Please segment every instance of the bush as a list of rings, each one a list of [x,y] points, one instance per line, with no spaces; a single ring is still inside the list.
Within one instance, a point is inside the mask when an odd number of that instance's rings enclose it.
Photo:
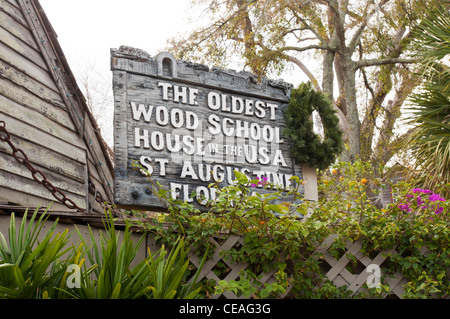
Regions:
[[[340,238],[363,239],[363,251],[367,254],[395,248],[397,254],[390,256],[390,262],[384,265],[383,272],[389,275],[399,271],[409,280],[405,288],[405,298],[429,298],[444,297],[449,294],[449,278],[447,274],[450,268],[449,241],[450,236],[448,211],[449,201],[443,198],[439,193],[445,193],[450,185],[445,184],[435,191],[427,189],[414,188],[407,182],[390,183],[373,176],[383,176],[378,172],[374,172],[368,164],[357,161],[353,164],[340,163],[333,168],[330,173],[323,174],[319,187],[323,195],[320,200],[315,206],[311,218],[325,221],[329,219],[329,225]],[[369,198],[368,194],[376,195],[375,190],[381,190],[389,186],[393,188],[393,203],[383,208],[379,208],[373,204],[373,198]]]
[[[238,280],[217,282],[203,281],[203,294],[221,293],[227,290],[246,297],[261,298],[277,298],[290,288],[289,298],[348,298],[351,292],[344,287],[338,288],[324,277],[321,258],[315,252],[318,245],[331,234],[339,234],[331,249],[331,253],[343,247],[344,241],[362,239],[364,253],[371,254],[395,248],[398,254],[390,256],[389,261],[383,264],[383,271],[387,276],[400,270],[408,280],[405,298],[424,298],[443,297],[449,294],[447,273],[450,261],[448,248],[449,232],[448,201],[430,190],[414,189],[404,182],[392,185],[396,194],[395,203],[381,209],[373,203],[378,191],[385,187],[386,182],[374,176],[382,176],[369,165],[357,160],[353,164],[339,163],[329,171],[322,171],[319,180],[320,201],[316,202],[302,201],[299,188],[283,191],[264,181],[250,180],[243,173],[235,172],[236,179],[233,185],[222,187],[218,184],[208,185],[217,188],[217,199],[208,203],[208,212],[201,212],[189,203],[171,198],[170,192],[152,183],[154,193],[167,203],[168,213],[159,215],[150,223],[136,222],[154,234],[163,243],[174,243],[177,234],[182,234],[190,245],[200,254],[210,247],[210,257],[214,250],[209,239],[212,235],[222,244],[231,234],[243,237],[244,245],[220,253],[231,262],[247,263],[248,267]],[[380,296],[381,292],[390,293],[384,277],[381,288],[377,290],[373,289],[353,297]],[[275,271],[276,282],[271,284],[260,283],[262,273]],[[263,195],[253,192],[256,185],[273,191],[269,194]],[[218,276],[228,271],[224,264],[221,270],[220,263],[214,268]],[[298,220],[298,214],[309,215],[305,222]],[[293,176],[293,181],[299,187],[303,181]]]
[[[28,221],[26,212],[23,217],[19,228],[17,228],[14,214],[11,215],[8,242],[0,232],[0,298],[18,298],[37,299],[41,298],[114,299],[118,298],[129,299],[141,298],[164,299],[178,298],[189,299],[197,296],[199,289],[194,287],[203,262],[191,282],[186,282],[189,264],[187,253],[189,249],[182,238],[177,239],[169,254],[164,246],[155,253],[148,251],[148,257],[131,266],[136,257],[137,252],[144,240],[144,235],[136,244],[132,241],[129,223],[124,229],[123,238],[119,241],[119,232],[115,230],[114,222],[111,212],[107,213],[105,223],[106,233],[101,233],[100,244],[89,227],[91,246],[80,234],[80,242],[75,246],[68,246],[70,235],[67,230],[53,237],[53,233],[58,221],[55,221],[39,242],[44,223],[48,216],[45,211],[36,222],[37,209]],[[79,280],[74,282],[72,270],[79,268]],[[92,266],[85,265],[86,257]]]

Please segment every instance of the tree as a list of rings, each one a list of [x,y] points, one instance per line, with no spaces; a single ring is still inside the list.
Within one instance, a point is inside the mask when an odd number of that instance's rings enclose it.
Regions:
[[[443,63],[445,58],[450,56],[450,12],[444,8],[430,12],[429,18],[425,19],[413,32],[416,36],[415,46],[417,50],[417,55],[421,57],[421,74],[426,80],[422,91],[412,96],[411,100],[415,105],[410,108],[410,124],[414,125],[411,136],[407,139],[407,145],[412,151],[415,158],[415,166],[419,173],[418,184],[431,189],[438,187],[441,182],[450,183],[450,68],[447,64]],[[448,189],[446,195],[450,194]]]
[[[417,59],[404,57],[411,36],[410,29],[424,14],[426,8],[432,6],[435,1],[417,0],[406,1],[402,0],[357,1],[347,0],[306,0],[302,1],[286,0],[202,0],[196,1],[208,6],[202,16],[209,14],[211,23],[198,29],[182,39],[171,41],[171,49],[180,58],[226,66],[233,56],[242,56],[252,72],[259,76],[281,69],[289,63],[293,64],[308,76],[316,89],[325,93],[335,105],[349,150],[341,159],[348,160],[358,157],[384,165],[395,152],[397,143],[404,139],[404,135],[394,136],[394,125],[401,114],[400,109],[406,97],[418,83],[418,79],[412,75],[409,65]],[[308,65],[315,64],[305,60],[305,53],[312,51],[321,55],[314,58],[320,60],[321,70],[316,72]],[[360,101],[364,91],[370,92],[370,98]],[[393,91],[393,100],[386,101],[388,94]],[[362,78],[361,84],[357,80],[358,76]]]

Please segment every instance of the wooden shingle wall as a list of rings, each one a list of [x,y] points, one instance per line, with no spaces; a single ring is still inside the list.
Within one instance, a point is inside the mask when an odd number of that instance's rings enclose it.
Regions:
[[[99,191],[105,200],[112,200],[112,165],[97,126],[84,101],[57,41],[56,36],[38,1],[24,0],[0,0],[0,118],[11,135],[11,141],[26,154],[31,164],[45,175],[50,182],[87,213],[104,211],[93,199],[94,194],[89,191],[89,184]],[[63,207],[47,189],[33,179],[30,170],[15,160],[8,144],[0,141],[0,201],[31,206],[45,206],[52,202],[54,208]]]

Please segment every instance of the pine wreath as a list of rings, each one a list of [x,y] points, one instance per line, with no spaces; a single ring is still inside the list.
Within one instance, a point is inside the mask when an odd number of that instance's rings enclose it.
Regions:
[[[285,112],[287,126],[284,130],[284,134],[291,139],[292,143],[291,154],[298,163],[303,163],[314,168],[324,169],[334,162],[336,158],[343,150],[343,146],[342,133],[338,126],[339,120],[329,100],[324,94],[313,89],[311,83],[303,83],[297,88],[292,90],[289,104]],[[323,125],[324,133],[324,141],[313,131],[313,122],[311,118],[313,110],[316,110],[320,116]]]

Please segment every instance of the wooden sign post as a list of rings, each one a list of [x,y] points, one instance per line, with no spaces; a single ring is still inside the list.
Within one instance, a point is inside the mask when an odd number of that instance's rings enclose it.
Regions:
[[[142,50],[122,46],[119,50],[111,50],[111,66],[113,73],[113,86],[115,105],[114,133],[115,179],[115,202],[120,207],[148,208],[155,209],[162,208],[162,204],[148,188],[148,173],[175,197],[192,203],[201,209],[208,199],[215,199],[215,189],[207,186],[217,180],[224,185],[232,183],[235,169],[251,178],[269,182],[288,188],[293,186],[290,178],[294,175],[304,179],[305,168],[293,161],[290,155],[290,142],[282,135],[285,122],[283,111],[288,104],[291,85],[281,81],[264,80],[260,83],[249,73],[222,70],[184,61],[177,61],[172,54],[164,52],[152,57]],[[315,198],[315,173],[309,176],[312,189],[307,196]],[[133,168],[133,162],[141,165],[143,170]],[[266,191],[256,186],[255,191]],[[308,174],[315,171],[307,168]],[[193,192],[200,196],[191,197]]]

